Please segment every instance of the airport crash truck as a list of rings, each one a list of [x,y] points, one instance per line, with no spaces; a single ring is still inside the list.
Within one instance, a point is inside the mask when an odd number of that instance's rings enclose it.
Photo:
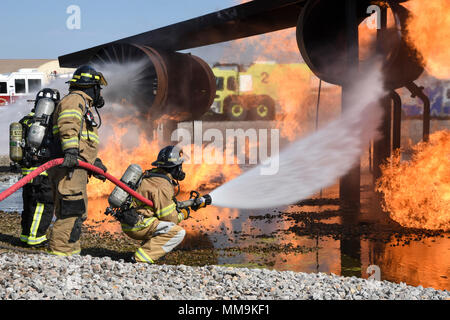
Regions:
[[[15,103],[19,98],[29,98],[34,93],[41,89],[44,83],[45,74],[35,69],[24,68],[17,70],[19,71],[6,74],[0,74],[0,106],[4,106]]]
[[[295,75],[295,81],[299,87],[308,88],[308,96],[301,100],[307,103],[316,103],[319,80],[304,63],[290,64],[279,64],[272,62],[256,62],[245,69],[239,64],[215,64],[212,69],[216,79],[216,95],[208,115],[215,115],[227,120],[273,120],[277,112],[281,110],[279,103],[279,94],[283,91],[281,88],[287,81],[291,81],[288,75],[285,79],[280,74]],[[420,78],[425,88],[425,92],[430,100],[431,118],[450,119],[450,80],[440,80],[425,74]],[[411,97],[411,93],[403,87],[398,91],[401,96],[403,117],[410,118],[422,117],[423,105],[417,98]],[[336,95],[336,86],[322,82],[322,95]]]
[[[228,120],[274,120],[278,106],[280,88],[283,84],[279,76],[285,71],[296,74],[296,80],[299,80],[305,84],[310,85],[312,73],[305,63],[291,64],[278,64],[274,62],[255,62],[245,70],[241,65],[235,64],[215,64],[212,69],[216,79],[216,96],[208,115],[215,115]]]

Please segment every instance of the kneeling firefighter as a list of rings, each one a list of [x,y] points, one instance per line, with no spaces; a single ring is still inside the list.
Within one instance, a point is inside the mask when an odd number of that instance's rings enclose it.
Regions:
[[[179,188],[179,182],[185,178],[185,174],[182,169],[183,158],[181,149],[175,146],[167,146],[159,152],[157,160],[151,164],[157,168],[143,172],[139,166],[134,164],[130,165],[121,179],[138,193],[145,197],[153,202],[152,208],[135,199],[117,186],[113,191],[108,200],[110,204],[105,213],[112,215],[121,222],[122,230],[131,238],[143,241],[141,246],[130,258],[130,262],[153,263],[158,259],[178,246],[184,238],[185,230],[177,224],[190,217],[190,209],[197,210],[211,203],[211,199],[208,195],[201,197],[197,195],[195,199],[191,199],[184,202],[177,202],[174,188]]]
[[[44,88],[38,92],[34,101],[34,106],[29,114],[24,117],[17,123],[11,124],[11,128],[16,130],[11,130],[10,158],[20,167],[23,177],[44,163],[51,159],[52,130],[51,125],[51,116],[60,99],[60,95],[58,90],[49,88]],[[30,247],[44,247],[48,241],[46,235],[48,229],[52,221],[54,209],[53,197],[51,185],[46,171],[45,171],[25,185],[22,191],[23,205],[23,209],[21,217],[21,231],[20,239],[24,244]]]
[[[54,194],[56,220],[51,233],[49,244],[49,253],[58,255],[67,256],[79,253],[81,249],[80,245],[81,227],[87,216],[87,194],[86,189],[88,181],[88,171],[77,167],[78,159],[94,165],[106,171],[105,167],[97,156],[99,143],[98,129],[99,125],[96,121],[92,112],[94,107],[97,112],[101,125],[101,120],[97,109],[103,107],[104,101],[101,95],[102,86],[106,86],[107,82],[101,73],[96,71],[93,67],[85,65],[76,69],[70,82],[69,94],[64,97],[58,105],[53,115],[53,133],[55,137],[55,143],[59,148],[59,152],[55,153],[55,158],[64,157],[64,161],[59,167],[55,167],[48,170]],[[103,177],[94,175],[94,177],[104,180]]]

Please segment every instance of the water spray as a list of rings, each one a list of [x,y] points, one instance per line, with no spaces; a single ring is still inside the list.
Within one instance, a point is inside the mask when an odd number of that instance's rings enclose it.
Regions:
[[[381,122],[383,111],[378,104],[378,100],[383,94],[381,73],[375,69],[363,79],[358,80],[349,95],[350,107],[337,119],[312,134],[293,143],[286,148],[278,155],[274,155],[265,162],[251,169],[240,176],[224,184],[211,192],[212,205],[222,207],[242,209],[262,209],[279,207],[296,203],[311,196],[323,188],[333,185],[338,179],[352,168],[371,139],[378,139],[378,128]],[[261,175],[261,168],[269,164],[272,157],[278,157],[279,168],[277,173],[272,175]]]

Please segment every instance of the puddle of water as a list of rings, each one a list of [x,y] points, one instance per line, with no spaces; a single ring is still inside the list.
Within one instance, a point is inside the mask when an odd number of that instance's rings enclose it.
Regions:
[[[0,211],[11,212],[20,212],[23,210],[22,189],[20,189],[14,193],[4,200],[0,202]],[[5,175],[1,177],[0,186],[0,192],[2,192],[17,182],[19,178],[17,175]]]
[[[380,271],[380,279],[396,282],[404,282],[410,285],[450,290],[450,233],[425,238],[418,240],[411,239],[411,235],[391,234],[390,238],[372,238],[370,234],[360,235],[351,235],[336,239],[336,234],[328,235],[311,233],[299,235],[289,231],[290,227],[303,223],[292,219],[292,215],[303,214],[307,216],[309,212],[317,214],[318,207],[306,207],[291,206],[279,210],[265,211],[231,210],[212,208],[207,208],[194,214],[193,222],[186,221],[182,224],[188,233],[197,230],[203,230],[215,248],[219,250],[219,264],[241,265],[251,267],[261,265],[279,270],[290,270],[298,272],[321,272],[347,276],[355,276],[367,279],[371,274],[369,266],[376,265]],[[319,223],[329,226],[342,225],[342,217],[332,215],[338,206],[323,206],[319,209],[325,217]],[[240,250],[228,250],[231,248],[240,248]],[[254,219],[257,215],[265,218]]]

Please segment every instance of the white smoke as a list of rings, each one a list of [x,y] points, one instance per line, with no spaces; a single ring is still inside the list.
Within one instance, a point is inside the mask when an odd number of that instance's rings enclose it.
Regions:
[[[142,82],[146,75],[144,71],[149,62],[148,59],[143,59],[139,61],[120,64],[121,63],[108,63],[100,65],[92,65],[95,69],[103,73],[108,83],[108,85],[102,89],[102,95],[107,103],[116,102],[120,102],[124,99],[129,102],[133,101],[134,97],[140,94]]]
[[[260,165],[219,187],[210,193],[215,206],[243,209],[272,208],[292,204],[311,196],[320,190],[333,184],[352,168],[368,145],[370,140],[378,137],[378,128],[381,122],[383,111],[377,101],[383,94],[382,77],[380,71],[374,70],[355,83],[349,95],[349,107],[340,117],[318,131],[304,138],[293,143],[282,151],[279,155],[279,171],[274,175],[261,175]]]
[[[1,130],[0,139],[0,155],[5,155],[9,154],[9,127],[12,122],[17,122],[31,111],[34,105],[34,102],[28,102],[27,99],[35,99],[36,95],[39,90],[30,93],[26,98],[22,97],[18,98],[15,103],[5,106],[0,107],[0,126]],[[68,84],[64,83],[68,80],[66,79],[59,78],[49,82],[45,87],[51,88],[59,90],[61,97],[62,97],[68,93]]]
[[[132,97],[138,93],[140,81],[144,75],[142,72],[147,61],[140,61],[138,62],[132,62],[125,64],[106,64],[101,67],[95,66],[98,70],[103,72],[108,82],[108,86],[103,88],[102,93],[105,99],[106,103],[105,107],[99,111],[102,117],[106,117],[111,114],[117,117],[125,117],[130,116],[139,118],[139,110],[134,106],[132,111],[129,106],[125,107],[116,102],[122,98]],[[13,122],[17,122],[23,117],[29,113],[34,106],[34,102],[27,102],[27,99],[35,99],[38,89],[34,92],[30,92],[27,98],[20,98],[13,104],[0,107],[0,127],[3,133],[0,137],[0,155],[9,155],[9,125]],[[69,84],[66,83],[68,79],[58,78],[49,82],[45,87],[59,90],[61,98],[68,94]],[[101,136],[106,137],[112,132],[112,128],[105,128],[108,126],[103,125],[100,131]],[[125,92],[128,96],[123,96]]]

